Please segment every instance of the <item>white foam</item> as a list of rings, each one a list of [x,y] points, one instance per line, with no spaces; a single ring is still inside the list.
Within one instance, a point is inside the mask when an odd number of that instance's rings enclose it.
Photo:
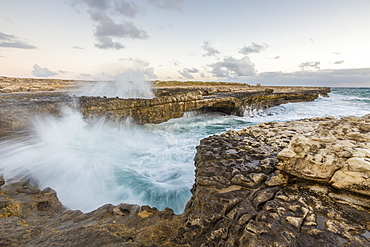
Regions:
[[[92,85],[86,85],[82,86],[79,90],[78,96],[87,96],[102,97],[104,96],[109,98],[113,97],[126,98],[143,98],[147,99],[154,98],[154,94],[149,81],[145,80],[143,73],[137,70],[130,70],[118,75],[114,81],[102,81],[96,82]]]
[[[107,203],[119,204],[123,202],[154,206],[160,209],[171,207],[178,213],[182,212],[185,204],[190,197],[190,191],[193,181],[193,164],[185,143],[177,141],[170,133],[127,124],[116,126],[106,122],[102,119],[90,124],[85,121],[80,113],[69,108],[65,108],[62,118],[50,117],[41,117],[36,120],[34,126],[34,132],[29,138],[4,142],[0,143],[0,169],[5,175],[6,179],[17,179],[28,178],[37,183],[40,188],[50,187],[56,190],[61,201],[70,208],[89,211]]]

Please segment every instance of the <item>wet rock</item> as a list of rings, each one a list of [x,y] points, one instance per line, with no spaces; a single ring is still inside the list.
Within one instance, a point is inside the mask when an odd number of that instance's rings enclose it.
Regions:
[[[82,112],[85,117],[94,118],[101,116],[105,117],[111,120],[121,120],[130,117],[136,122],[141,124],[150,123],[161,123],[173,118],[178,118],[183,116],[185,112],[193,111],[208,112],[220,112],[233,115],[243,116],[245,109],[263,109],[289,102],[311,101],[317,98],[320,93],[326,93],[331,92],[329,88],[288,88],[277,87],[273,89],[269,88],[267,93],[261,88],[256,89],[242,84],[241,85],[225,86],[211,86],[176,88],[165,88],[157,90],[156,98],[150,99],[127,99],[113,98],[91,97],[80,97],[79,104]],[[224,135],[235,135],[232,131]]]
[[[283,123],[264,123],[249,127],[239,131],[229,131],[221,135],[216,135],[203,139],[197,149],[195,160],[195,182],[191,191],[192,197],[187,204],[183,214],[176,216],[170,208],[159,211],[155,208],[122,203],[118,205],[105,205],[89,213],[65,209],[58,200],[55,191],[49,188],[40,190],[27,182],[5,184],[0,176],[0,245],[23,246],[282,246],[370,246],[369,232],[370,228],[369,159],[370,147],[367,140],[370,115],[362,117],[308,119]]]

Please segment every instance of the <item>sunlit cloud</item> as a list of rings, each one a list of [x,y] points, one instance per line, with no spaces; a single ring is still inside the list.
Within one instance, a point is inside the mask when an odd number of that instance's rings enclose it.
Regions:
[[[33,75],[37,77],[48,77],[56,75],[60,74],[54,71],[49,70],[48,68],[39,66],[40,65],[35,64],[33,67],[32,74]]]

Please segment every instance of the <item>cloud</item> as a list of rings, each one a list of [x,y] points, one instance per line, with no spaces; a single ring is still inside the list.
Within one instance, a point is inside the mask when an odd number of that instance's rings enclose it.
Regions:
[[[123,49],[125,46],[118,42],[113,42],[113,39],[110,37],[97,37],[98,43],[93,44],[98,48],[102,49],[106,49],[113,48],[119,50],[119,49]]]
[[[244,55],[247,55],[253,53],[259,53],[269,47],[267,44],[263,43],[264,44],[259,44],[252,42],[253,43],[249,46],[245,46],[240,49],[239,52],[240,53]]]
[[[256,74],[255,70],[254,65],[250,60],[248,56],[246,56],[240,59],[236,59],[230,56],[223,59],[223,61],[217,62],[213,64],[209,65],[212,69],[212,74],[216,77],[226,77],[231,78],[243,76],[252,76]]]
[[[176,66],[178,66],[180,63],[178,60],[174,59],[173,60],[173,64]]]
[[[37,49],[37,47],[26,42],[22,41],[17,37],[16,36],[7,34],[0,32],[0,47],[12,48],[27,49]]]
[[[58,75],[58,73],[53,71],[50,71],[48,68],[39,66],[40,65],[35,64],[33,67],[32,74],[37,77],[49,77],[51,76]]]
[[[144,74],[146,78],[151,79],[156,79],[158,78],[154,72],[154,68],[153,67],[149,67],[151,68],[148,68],[144,70],[143,71]]]
[[[114,3],[115,10],[119,13],[125,16],[131,17],[135,17],[138,12],[138,6],[134,2],[130,2],[119,0],[115,0]]]
[[[137,4],[131,1],[117,0],[66,0],[71,6],[75,6],[78,4],[86,4],[88,8],[88,12],[92,20],[96,23],[94,33],[97,43],[93,44],[98,48],[103,49],[123,49],[125,46],[119,41],[114,39],[139,39],[146,40],[149,36],[146,31],[139,28],[132,22],[121,18],[118,22],[117,17],[135,17],[139,9]]]
[[[207,53],[202,56],[213,56],[221,53],[216,49],[210,46],[208,41],[204,41],[204,43],[202,47]]]
[[[72,49],[85,49],[83,47],[75,46],[73,46]]]
[[[181,8],[185,1],[183,0],[148,0],[149,4],[153,5],[153,6],[169,10],[172,10],[181,11]]]
[[[73,73],[69,71],[57,70],[56,73],[60,74],[64,74]]]
[[[117,23],[107,15],[107,13],[102,11],[92,12],[94,11],[89,11],[91,18],[99,24],[96,26],[95,35],[98,41],[98,42],[95,46],[102,49],[112,48],[117,49],[121,49],[125,46],[118,42],[114,42],[112,37],[120,38],[143,39],[148,38],[148,34],[144,31],[136,27],[133,22],[122,20],[121,23]]]
[[[91,75],[90,74],[82,73],[81,76],[87,77],[91,77]]]
[[[194,79],[193,75],[191,74],[196,73],[200,72],[199,71],[198,69],[194,68],[185,68],[182,70],[177,71],[184,77],[188,79]]]
[[[244,78],[244,82],[249,83],[255,83],[259,82],[263,85],[270,85],[303,86],[317,86],[340,87],[370,87],[370,68],[362,68],[358,69],[321,70],[311,71],[299,71],[290,73],[276,72],[269,72],[261,73],[253,77]]]
[[[320,61],[315,61],[317,62],[306,62],[302,63],[297,67],[300,67],[302,71],[303,70],[308,70],[312,69],[314,70],[318,70],[320,69],[319,64],[320,66]]]
[[[342,61],[335,61],[334,64],[340,64],[344,63],[344,60],[340,60]]]

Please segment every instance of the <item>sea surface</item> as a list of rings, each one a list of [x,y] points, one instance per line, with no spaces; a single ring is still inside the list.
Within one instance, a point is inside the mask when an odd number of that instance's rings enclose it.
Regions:
[[[29,179],[41,188],[50,187],[57,191],[58,196],[64,205],[72,209],[77,209],[88,212],[108,203],[114,204],[127,203],[152,206],[161,210],[167,207],[174,209],[175,213],[181,213],[191,196],[190,190],[194,181],[194,170],[193,159],[200,140],[211,135],[220,134],[231,129],[239,130],[248,126],[263,122],[274,121],[287,121],[307,118],[329,116],[341,117],[346,116],[362,116],[370,113],[370,88],[333,88],[328,97],[320,97],[313,102],[289,103],[261,111],[246,112],[244,118],[215,113],[198,115],[194,112],[185,113],[183,117],[159,124],[134,125],[128,120],[122,123],[110,123],[100,119],[93,122],[86,122],[78,111],[72,107],[65,107],[61,118],[50,116],[39,116],[34,118],[32,132],[26,137],[0,142],[0,170],[8,180]]]

